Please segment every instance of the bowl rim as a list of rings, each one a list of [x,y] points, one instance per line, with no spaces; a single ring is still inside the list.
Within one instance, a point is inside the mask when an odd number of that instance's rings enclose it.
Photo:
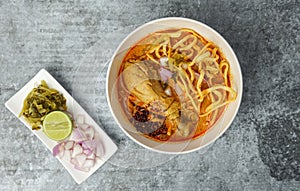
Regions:
[[[120,43],[113,54],[109,63],[106,75],[106,97],[109,107],[111,113],[115,121],[120,129],[132,140],[136,143],[147,149],[160,153],[167,154],[185,154],[197,151],[203,149],[209,145],[213,143],[224,134],[226,130],[230,127],[238,112],[241,104],[243,92],[243,84],[242,71],[237,57],[235,53],[230,45],[224,37],[211,27],[199,21],[194,20],[189,18],[179,17],[164,17],[166,18],[161,18],[150,21],[143,24],[138,27],[128,34]],[[237,105],[226,127],[210,140],[206,143],[200,146],[193,149],[176,152],[170,151],[164,151],[150,147],[137,140],[126,131],[122,126],[114,112],[111,103],[110,98],[110,94],[108,90],[109,83],[108,80],[110,76],[111,67],[116,56],[125,42],[130,38],[137,32],[146,26],[154,24],[161,21],[168,21],[170,20],[176,20],[185,21],[199,25],[211,31],[223,41],[228,48],[228,50],[233,54],[233,58],[236,62],[239,76],[240,80],[235,82],[240,85],[240,91],[236,101],[237,101]]]

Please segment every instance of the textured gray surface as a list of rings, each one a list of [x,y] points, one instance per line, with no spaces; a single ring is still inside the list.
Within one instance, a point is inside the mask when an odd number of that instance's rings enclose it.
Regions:
[[[216,190],[300,190],[300,184],[300,84],[300,6],[298,0],[290,1],[232,1],[161,1],[157,2],[147,1],[134,1],[126,2],[120,1],[48,0],[14,1],[0,0],[0,61],[2,74],[0,78],[0,138],[2,142],[0,157],[0,190]],[[223,35],[233,47],[240,61],[244,79],[244,92],[242,104],[239,113],[228,131],[207,150],[179,156],[164,156],[147,151],[131,141],[118,129],[106,107],[103,86],[104,73],[100,70],[111,56],[114,50],[124,37],[136,27],[148,21],[166,16],[181,16],[201,21],[211,26]],[[105,130],[120,147],[118,152],[112,159],[81,185],[77,185],[62,166],[41,143],[4,106],[4,102],[8,99],[42,68],[46,68],[75,98]]]

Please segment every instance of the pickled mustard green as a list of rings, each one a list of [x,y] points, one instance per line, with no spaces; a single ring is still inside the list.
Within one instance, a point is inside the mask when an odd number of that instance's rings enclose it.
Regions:
[[[67,110],[66,101],[65,97],[55,89],[51,88],[48,87],[47,83],[43,80],[42,80],[40,85],[32,90],[27,96],[25,100],[24,101],[22,111],[20,112],[19,117],[24,116],[25,120],[31,125],[32,129],[33,130],[37,130],[41,128],[42,122],[45,116],[49,113],[56,110],[65,111]]]

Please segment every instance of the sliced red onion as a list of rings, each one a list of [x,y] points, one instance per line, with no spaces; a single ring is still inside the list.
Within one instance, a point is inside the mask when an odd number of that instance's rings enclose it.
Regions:
[[[60,159],[61,158],[64,156],[65,150],[61,151],[58,155]]]
[[[162,67],[161,67],[159,71],[159,73],[161,77],[162,81],[167,82],[168,79],[172,77],[173,73],[170,71]]]
[[[74,164],[74,167],[76,170],[83,171],[81,167],[80,167],[76,164]]]
[[[96,154],[95,152],[96,156],[101,157],[103,156],[105,152],[104,148],[102,144],[98,145],[96,149]]]
[[[97,134],[96,134],[94,139],[96,143],[97,148],[96,146],[96,153],[95,151],[96,156],[102,157],[104,155],[105,151],[99,135]]]
[[[67,151],[68,150],[72,149],[74,145],[74,141],[69,141],[67,142],[66,142],[64,147]]]
[[[92,126],[84,123],[85,120],[83,115],[79,115],[76,121],[79,124],[76,124],[77,128],[74,128],[72,133],[70,137],[70,140],[62,142],[56,145],[53,149],[53,156],[59,156],[60,158],[73,164],[75,169],[85,172],[88,172],[95,164],[98,159],[103,156],[105,151],[99,135]]]
[[[93,159],[94,160],[96,156],[94,155],[96,154],[92,153],[86,157],[88,158],[86,159]]]
[[[77,155],[82,153],[83,152],[83,148],[78,144],[75,144],[73,150],[72,154],[72,158],[73,158]]]
[[[81,167],[82,167],[86,160],[87,156],[84,154],[78,154],[77,156],[76,154],[76,159],[78,163],[78,166]]]
[[[76,158],[71,158],[70,162],[72,162],[70,163],[76,166],[78,166],[78,163]]]
[[[74,159],[71,159],[71,163],[73,164],[75,169],[80,171],[87,172],[91,169],[89,168],[83,168],[83,167],[79,165],[79,163],[76,158],[72,158]]]
[[[84,149],[83,152],[86,156],[90,156],[93,152],[92,150],[88,149]]]
[[[70,161],[71,159],[71,151],[69,150],[65,150],[64,153],[63,157],[61,158],[67,161]]]
[[[95,134],[94,129],[91,125],[90,127],[88,127],[85,131],[85,135],[87,139],[92,140],[94,137],[94,132]]]
[[[53,156],[57,156],[58,154],[64,150],[64,144],[66,143],[62,142],[58,144],[52,149]]]
[[[87,139],[84,132],[78,128],[74,128],[70,137],[70,140],[74,140],[76,142],[81,142]]]
[[[87,149],[94,150],[97,146],[97,142],[96,144],[95,140],[89,140],[82,142],[82,147],[83,149]]]
[[[95,161],[90,159],[86,159],[86,160],[82,167],[84,168],[88,168],[89,169],[95,165]]]
[[[77,127],[78,127],[84,131],[90,126],[87,124],[78,124]]]

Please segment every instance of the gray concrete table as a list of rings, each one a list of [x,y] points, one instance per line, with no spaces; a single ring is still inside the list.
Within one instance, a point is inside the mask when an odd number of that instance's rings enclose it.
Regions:
[[[300,4],[298,0],[282,1],[235,1],[231,0],[201,1],[130,1],[88,0],[34,0],[30,1],[0,0],[0,62],[1,66],[0,87],[0,98],[2,105],[0,109],[0,138],[1,142],[0,165],[1,172],[0,181],[0,190],[239,190],[300,190],[300,109],[300,52]],[[139,25],[151,20],[170,16],[177,16],[191,18],[208,24],[224,36],[232,46],[240,61],[244,79],[244,88],[242,104],[236,119],[226,133],[206,150],[178,156],[161,155],[148,151],[129,140],[116,125],[107,109],[103,85],[106,69],[105,65],[122,39]],[[104,129],[120,148],[113,158],[81,185],[77,185],[63,167],[28,129],[4,107],[4,103],[42,68],[46,68],[74,97]]]

